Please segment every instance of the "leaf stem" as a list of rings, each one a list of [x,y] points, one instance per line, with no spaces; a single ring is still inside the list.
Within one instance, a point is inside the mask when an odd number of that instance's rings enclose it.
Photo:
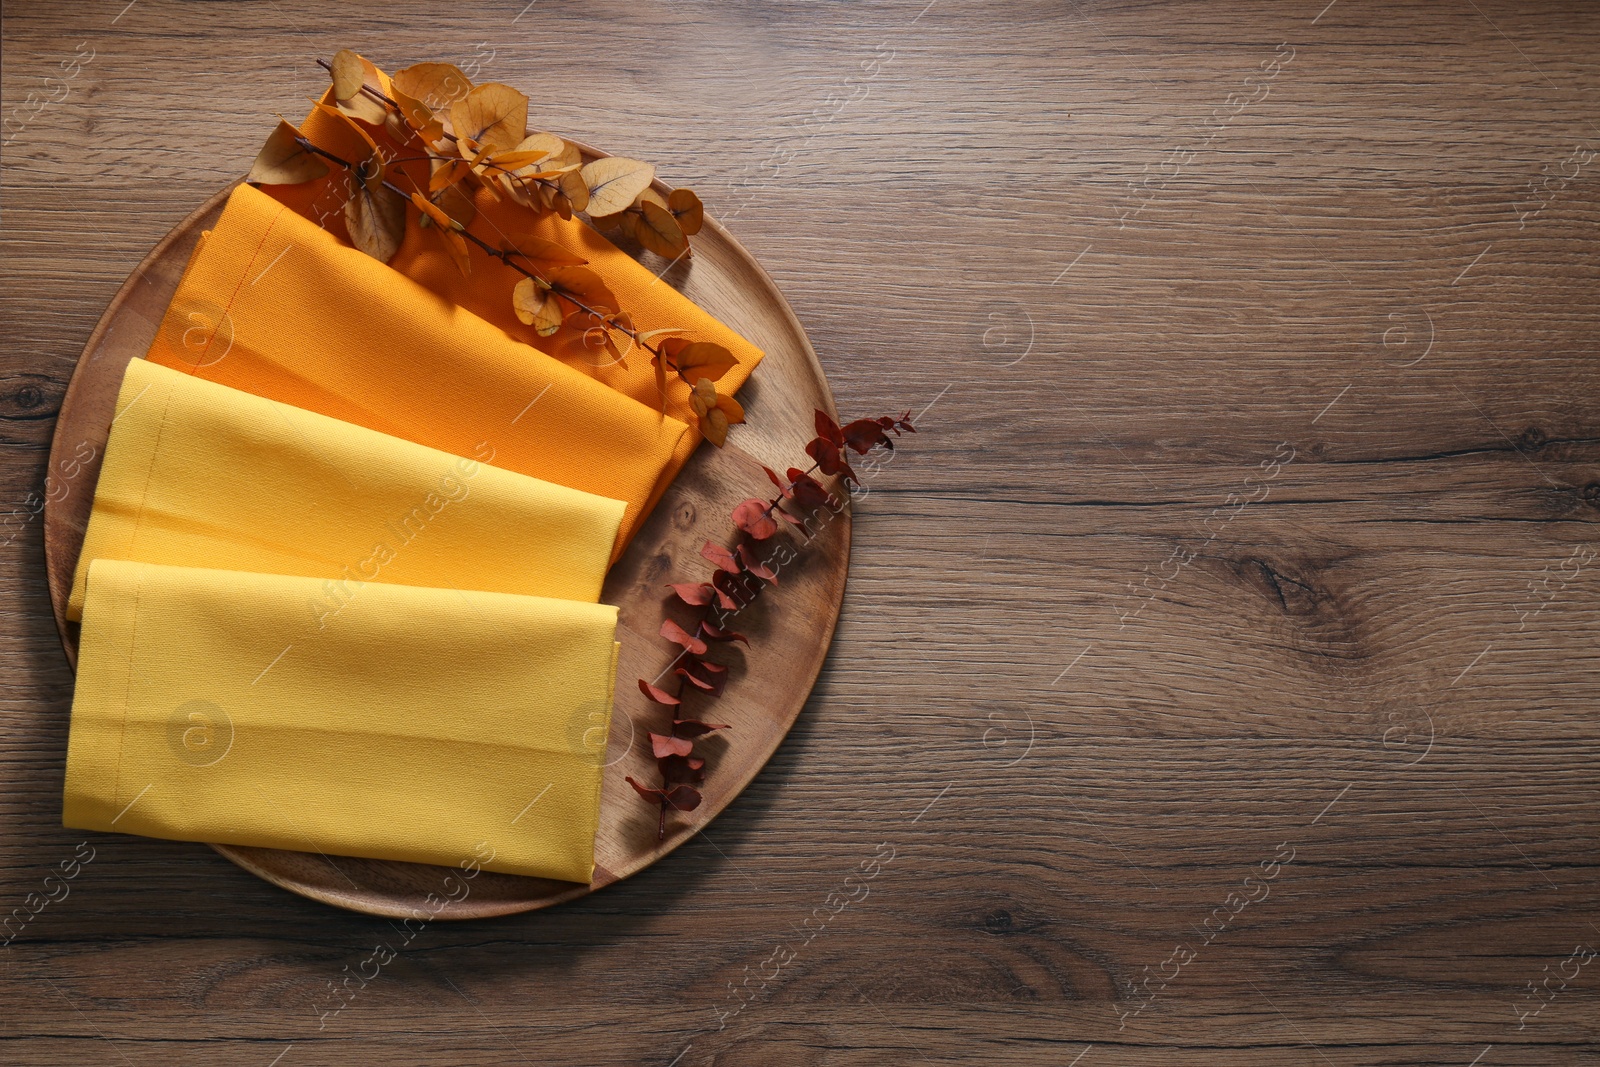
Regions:
[[[455,231],[476,245],[487,254],[526,276],[542,283],[572,305],[596,318],[603,327],[616,330],[630,337],[636,344],[660,358],[665,358],[661,350],[642,338],[639,331],[622,324],[609,314],[582,301],[567,288],[547,278],[535,270],[514,261],[514,257],[532,260],[527,254],[515,249],[500,249],[475,234],[459,222],[455,222]],[[303,149],[343,166],[347,171],[356,171],[357,165],[316,145],[302,135],[296,139]],[[410,194],[384,177],[381,184],[409,203]]]
[[[770,517],[773,511],[785,497],[781,490],[780,496],[769,503],[764,515]],[[813,464],[803,473],[802,477],[809,475],[819,469],[821,460],[814,460]],[[788,492],[792,492],[794,488],[799,482],[799,477],[790,480],[786,488]]]
[[[663,797],[659,805],[658,828],[658,840],[664,840],[668,803],[665,797],[674,784],[669,781],[664,765],[658,760],[660,787]],[[707,637],[708,620],[715,611],[715,598],[702,608],[698,622],[691,636],[701,641]],[[679,701],[678,705],[666,707],[673,722],[683,717],[683,700],[689,689],[687,678],[680,676],[675,695]],[[814,459],[812,465],[798,477],[789,479],[787,489],[791,493],[802,477],[808,476],[821,467],[821,459]],[[672,668],[682,660],[695,661],[695,655],[685,646],[668,666]],[[737,610],[743,610],[767,585],[764,580],[750,591],[750,599],[740,603]],[[780,496],[769,503],[766,514],[779,506],[784,497],[780,490]],[[740,576],[751,572],[740,570]]]
[[[659,359],[666,360],[664,353],[644,339],[638,330],[621,324],[614,315],[607,315],[574,298],[565,288],[558,288],[538,274],[511,262],[509,255],[513,254],[529,258],[524,253],[516,252],[508,253],[493,247],[471,233],[458,222],[457,231],[478,245],[481,249],[529,277],[543,282],[571,303],[599,320],[602,327],[624,333],[632,341]],[[405,119],[405,115],[398,102],[379,90],[362,82],[361,91]],[[318,149],[301,139],[305,146],[352,169],[353,165]],[[491,159],[486,165],[526,184],[529,179],[520,179],[505,168],[494,164]],[[332,67],[328,60],[317,58],[316,63],[331,75]],[[451,131],[443,130],[441,135],[458,144],[459,140]],[[408,195],[384,180],[385,185],[407,199]],[[545,179],[530,179],[542,185],[550,185]],[[420,157],[429,160],[450,158],[429,156]],[[412,160],[395,160],[389,162],[403,162]],[[664,391],[661,400],[665,405]]]
[[[363,82],[361,90],[370,98],[393,110],[404,119],[405,115],[398,102],[380,91]],[[318,58],[316,63],[331,74],[332,70],[330,61]],[[441,135],[447,138],[453,143],[458,143],[458,138],[450,131],[442,130]],[[491,162],[486,164],[513,177],[517,177],[503,167],[495,165]],[[550,187],[551,183],[545,179],[530,179],[538,184]],[[434,110],[426,102],[422,102],[430,111]],[[427,157],[431,159],[446,159],[450,157]],[[529,179],[517,179],[526,183]],[[634,341],[639,342],[636,336]]]
[[[363,81],[361,89],[368,97],[394,110],[404,116],[397,101],[382,92],[368,85]],[[324,59],[318,58],[315,62],[331,75],[332,71],[331,63]],[[448,131],[442,131],[443,135],[453,141],[457,140],[454,134]]]

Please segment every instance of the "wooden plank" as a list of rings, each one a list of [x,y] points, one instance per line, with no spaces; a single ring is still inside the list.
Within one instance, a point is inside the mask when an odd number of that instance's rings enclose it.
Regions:
[[[57,825],[71,679],[53,632],[30,493],[42,491],[51,419],[77,352],[120,282],[164,232],[249,163],[274,111],[295,115],[322,82],[309,57],[354,44],[385,65],[447,57],[531,92],[548,128],[657,162],[667,180],[693,185],[779,282],[818,349],[843,412],[921,411],[924,431],[872,479],[856,513],[851,579],[832,655],[797,727],[764,772],[706,835],[630,881],[543,915],[428,928],[335,1016],[328,988],[394,930],[286,895],[198,847],[96,837],[94,859],[1,955],[0,1060],[31,1063],[589,1063],[1508,1064],[1600,1063],[1600,967],[1572,963],[1574,946],[1598,947],[1600,601],[1600,361],[1597,356],[1600,9],[1578,3],[1149,3],[593,4],[388,5],[361,22],[310,7],[141,2],[7,10],[0,89],[8,115],[83,42],[96,57],[6,148],[0,247],[0,513],[15,515],[0,543],[0,914],[22,903],[83,839]],[[885,846],[896,850],[859,899],[832,916],[826,901]]]

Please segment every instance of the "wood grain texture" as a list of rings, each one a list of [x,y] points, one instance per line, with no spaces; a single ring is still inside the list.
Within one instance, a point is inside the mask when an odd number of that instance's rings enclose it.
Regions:
[[[0,903],[18,907],[82,841],[57,825],[70,679],[52,628],[29,493],[42,493],[51,416],[95,317],[153,242],[251,159],[273,111],[296,115],[322,81],[312,59],[354,45],[385,66],[445,57],[530,91],[548,127],[657,163],[669,181],[691,185],[776,279],[807,329],[845,414],[922,408],[924,432],[871,479],[856,508],[849,590],[829,661],[796,728],[743,797],[704,835],[628,882],[537,915],[425,927],[371,980],[349,979],[396,928],[301,901],[192,846],[100,836],[93,861],[1,953],[0,1061],[34,1064],[618,1064],[1535,1065],[1600,1063],[1600,965],[1573,950],[1599,948],[1600,540],[1599,182],[1600,9],[1578,2],[1090,2],[484,3],[375,6],[7,3],[0,111],[10,116],[81,45],[95,57],[4,149],[0,492],[17,510],[0,553]]]

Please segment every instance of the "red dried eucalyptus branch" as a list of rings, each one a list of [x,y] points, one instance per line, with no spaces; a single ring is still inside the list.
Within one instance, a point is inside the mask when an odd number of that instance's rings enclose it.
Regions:
[[[645,801],[659,805],[658,838],[665,838],[667,810],[692,811],[701,804],[705,759],[694,754],[698,739],[730,726],[684,715],[684,700],[697,694],[707,700],[721,696],[727,682],[728,667],[707,658],[711,644],[737,641],[749,645],[748,637],[727,627],[728,616],[743,609],[768,585],[778,585],[778,568],[794,558],[792,549],[782,561],[775,554],[763,560],[756,554],[756,545],[779,534],[781,520],[810,536],[806,523],[823,507],[836,511],[842,504],[812,473],[819,471],[826,477],[840,476],[844,486],[861,483],[848,461],[847,450],[863,456],[878,447],[894,449],[893,435],[916,431],[908,416],[860,419],[841,427],[821,409],[815,412],[817,435],[804,449],[814,462],[809,469],[789,468],[784,479],[769,468],[763,468],[778,490],[773,499],[748,498],[733,509],[731,519],[739,532],[732,547],[708,539],[700,554],[716,566],[709,581],[668,586],[679,601],[703,610],[692,632],[671,619],[662,622],[659,635],[682,648],[671,672],[679,679],[672,693],[642,678],[637,683],[644,696],[672,713],[666,733],[648,733],[660,776],[659,785],[649,786],[628,775],[627,781]]]

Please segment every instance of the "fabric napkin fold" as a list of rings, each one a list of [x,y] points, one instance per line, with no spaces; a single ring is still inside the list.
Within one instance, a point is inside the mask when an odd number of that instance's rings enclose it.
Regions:
[[[305,605],[322,584],[312,578],[175,567],[102,559],[90,564],[67,761],[63,822],[69,827],[158,837],[449,865],[474,859],[488,870],[581,882],[591,880],[600,781],[615,673],[615,607],[516,595],[371,583],[323,632],[308,618]]]
[[[480,189],[475,195],[474,231],[496,244],[526,235],[552,242],[581,257],[601,277],[640,332],[675,329],[686,339],[720,343],[740,362],[717,382],[720,392],[731,395],[743,385],[764,355],[763,350],[672,287],[669,270],[692,274],[694,257],[652,268],[641,264],[584,221],[536,211]],[[437,233],[409,224],[404,242],[388,266],[535,348],[549,351],[616,390],[654,408],[658,395],[649,354],[637,349],[622,362],[564,332],[548,340],[516,318],[509,295],[521,274],[475,247],[469,247],[471,274],[463,275]],[[263,191],[347,241],[342,208],[346,194],[346,173],[335,163],[327,177],[296,185],[262,187]],[[340,118],[314,107],[299,127],[305,137],[348,160],[364,146]],[[402,150],[382,128],[365,128],[405,175],[402,188],[427,190],[430,163]],[[701,439],[692,423],[645,510],[652,508]],[[667,411],[688,419],[689,386],[674,377],[668,383]],[[747,272],[764,277],[759,266],[748,261]],[[380,71],[381,89],[391,91],[388,76]],[[335,102],[325,94],[323,104]]]
[[[498,467],[626,503],[626,510],[613,559],[625,546],[678,465],[687,426],[605,386],[588,375],[507,336],[505,332],[349,246],[253,187],[241,186],[232,193],[218,225],[198,243],[147,356],[151,361],[186,373],[460,456],[489,458]]]
[[[764,355],[762,350],[672,287],[662,276],[666,271],[645,267],[584,221],[534,211],[506,197],[498,198],[480,189],[473,199],[479,213],[472,229],[493,242],[528,235],[550,241],[587,260],[587,266],[599,274],[640,331],[675,328],[691,339],[720,343],[740,361],[720,382],[721,391],[730,394],[744,383]],[[404,242],[389,266],[535,347],[554,351],[536,331],[516,318],[509,296],[512,287],[523,275],[474,247],[470,249],[471,274],[462,274],[437,234],[410,225]],[[262,186],[265,192],[347,240],[342,209],[347,177],[336,163],[327,177],[291,186]],[[573,352],[569,361],[615,388],[647,404],[656,404],[655,378],[646,352],[621,362],[603,353]],[[340,118],[314,107],[299,127],[316,144],[347,159],[362,147]],[[429,163],[421,160],[397,164],[410,179],[402,188],[428,189]],[[393,158],[407,158],[384,130],[367,127],[376,142]],[[677,411],[687,409],[688,386],[676,383],[669,398]]]
[[[625,505],[463,458],[134,359],[122,384],[69,604],[68,618],[80,619],[88,563],[99,558],[324,578],[319,610],[332,615],[367,582],[488,590],[593,602],[598,600]]]

